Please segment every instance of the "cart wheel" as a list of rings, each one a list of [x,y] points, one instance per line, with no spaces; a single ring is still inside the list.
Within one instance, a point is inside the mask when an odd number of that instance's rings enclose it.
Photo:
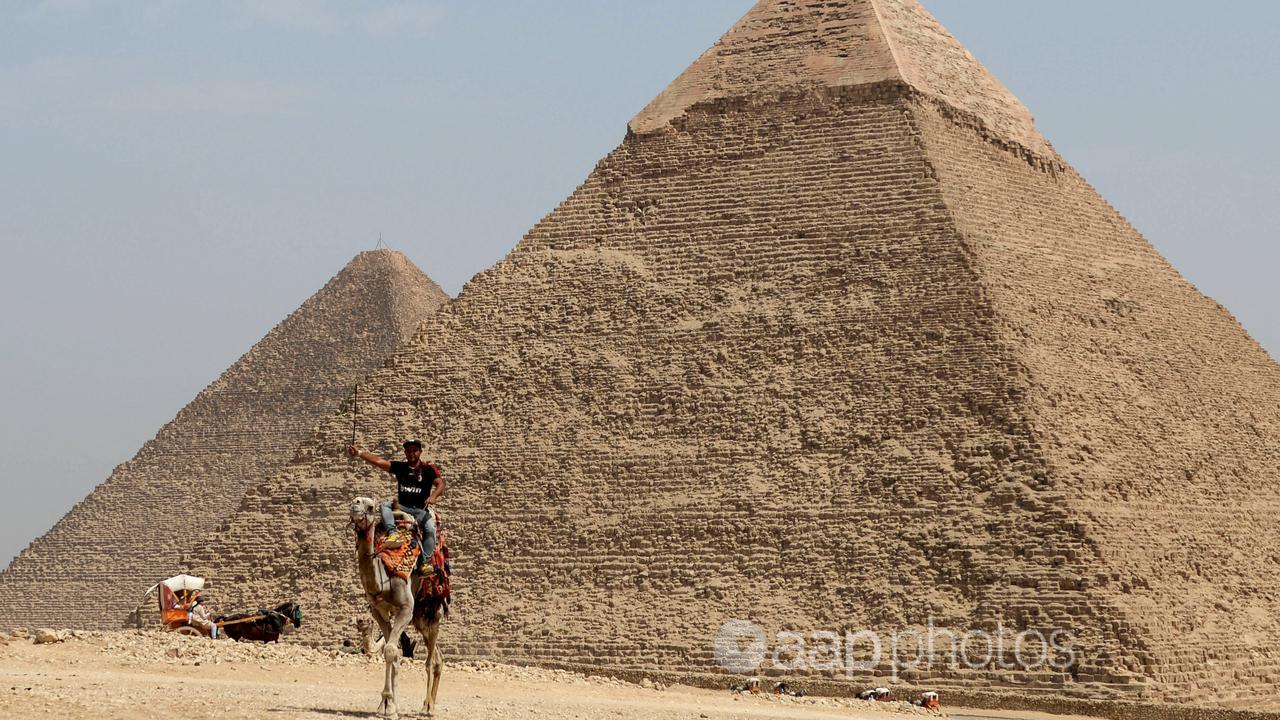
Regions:
[[[185,625],[176,629],[177,634],[194,637],[201,637],[204,635],[202,631],[190,625]]]

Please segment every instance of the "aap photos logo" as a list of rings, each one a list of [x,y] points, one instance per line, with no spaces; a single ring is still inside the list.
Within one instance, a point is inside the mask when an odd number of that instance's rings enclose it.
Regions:
[[[731,672],[745,674],[754,672],[761,666],[768,655],[768,647],[766,634],[760,626],[746,620],[730,620],[722,625],[714,640],[714,656],[720,667]]]
[[[975,629],[964,632],[937,626],[931,617],[926,626],[887,633],[865,630],[836,632],[824,630],[806,632],[780,631],[771,640],[762,626],[748,620],[731,619],[722,624],[714,638],[714,656],[719,667],[732,673],[749,674],[765,669],[832,673],[843,671],[850,679],[856,674],[886,674],[895,679],[901,671],[926,669],[933,667],[968,668],[974,670],[1047,670],[1066,672],[1077,664],[1069,630],[1054,630],[1047,633],[1036,630],[1011,631],[998,623],[994,630]]]

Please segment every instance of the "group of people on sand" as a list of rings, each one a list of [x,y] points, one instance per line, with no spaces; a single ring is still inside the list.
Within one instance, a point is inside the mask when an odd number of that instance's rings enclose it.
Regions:
[[[437,530],[434,522],[430,522],[430,507],[436,504],[446,485],[438,467],[422,460],[423,443],[415,438],[403,441],[404,460],[388,460],[374,453],[363,450],[354,445],[348,446],[347,453],[391,474],[397,481],[397,497],[399,509],[414,517],[422,533],[422,549],[425,556],[430,557],[434,551],[437,541]],[[392,504],[389,500],[379,507],[383,529],[388,532],[394,530],[395,524]]]

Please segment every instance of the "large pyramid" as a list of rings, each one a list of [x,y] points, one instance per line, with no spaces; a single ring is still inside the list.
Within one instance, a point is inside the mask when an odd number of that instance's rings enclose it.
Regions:
[[[1057,694],[1227,701],[1276,693],[1280,672],[1280,586],[1273,572],[1280,532],[1280,368],[1223,308],[1191,286],[1050,147],[1025,108],[914,0],[764,0],[631,122],[625,141],[501,263],[479,275],[359,390],[362,441],[391,453],[402,436],[422,436],[451,481],[443,505],[456,548],[457,606],[442,636],[451,655],[647,671],[718,672],[713,640],[728,619],[759,622],[771,643],[779,631],[896,631],[933,625],[950,630],[1065,631],[1049,665],[1007,667],[1009,658],[913,671],[934,686],[1003,686]],[[388,480],[342,457],[351,418],[343,413],[320,427],[292,465],[248,493],[204,567],[239,599],[295,593],[315,619],[301,637],[320,643],[348,634],[363,613],[343,511],[352,495],[390,491]],[[289,513],[306,517],[296,533],[270,536],[261,529]]]
[[[190,551],[207,543],[220,520],[237,507],[246,488],[281,469],[321,419],[333,413],[359,379],[384,363],[394,349],[410,337],[419,324],[448,300],[446,294],[403,255],[393,251],[363,252],[206,388],[130,460],[21,553],[0,576],[0,627],[51,625],[57,627],[120,628],[150,584],[186,568]]]

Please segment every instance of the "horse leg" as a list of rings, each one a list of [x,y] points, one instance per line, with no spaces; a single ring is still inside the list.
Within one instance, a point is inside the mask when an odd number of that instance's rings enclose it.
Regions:
[[[436,706],[436,701],[443,665],[442,657],[438,645],[439,626],[442,615],[441,608],[437,606],[432,615],[420,614],[415,618],[415,626],[423,637],[427,649],[426,664],[428,687],[422,710],[427,717],[433,717]]]

